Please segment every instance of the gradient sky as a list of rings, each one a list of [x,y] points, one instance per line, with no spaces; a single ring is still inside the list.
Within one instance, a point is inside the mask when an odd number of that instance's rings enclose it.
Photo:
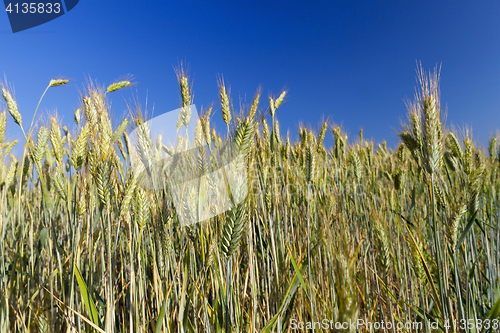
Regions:
[[[79,4],[70,12],[55,20],[29,30],[12,34],[6,13],[0,13],[0,70],[14,90],[24,122],[28,125],[39,98],[50,80],[59,76],[72,79],[69,85],[50,89],[42,103],[38,120],[44,122],[49,114],[56,112],[64,124],[73,125],[73,112],[79,105],[79,92],[90,77],[102,85],[107,85],[129,74],[134,76],[135,87],[110,94],[115,123],[128,113],[125,102],[137,97],[140,103],[159,114],[179,108],[180,95],[173,67],[181,61],[188,63],[194,86],[194,102],[199,110],[214,102],[216,106],[214,120],[218,128],[223,128],[218,100],[217,75],[222,74],[231,89],[233,104],[237,107],[241,101],[250,103],[259,84],[263,88],[265,107],[268,94],[278,95],[283,88],[290,90],[285,102],[277,112],[283,135],[287,129],[296,137],[299,122],[318,128],[323,117],[343,126],[350,134],[350,140],[355,140],[362,126],[366,138],[373,138],[377,143],[385,139],[392,148],[399,142],[395,132],[406,118],[405,97],[414,98],[416,60],[421,62],[425,70],[441,63],[441,103],[448,108],[447,125],[454,124],[459,129],[471,126],[476,142],[486,145],[488,139],[500,126],[500,0],[459,1],[424,1],[420,0],[299,2],[295,1],[144,1],[80,0]],[[13,139],[22,137],[10,118],[7,137]],[[327,136],[327,146],[332,143],[331,132]]]

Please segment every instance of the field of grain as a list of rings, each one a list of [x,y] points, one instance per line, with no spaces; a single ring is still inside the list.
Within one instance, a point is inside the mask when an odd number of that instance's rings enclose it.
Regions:
[[[393,325],[389,332],[488,332],[498,331],[500,308],[500,201],[499,158],[496,138],[491,139],[487,153],[474,144],[470,132],[456,133],[445,127],[440,103],[439,72],[418,70],[419,86],[414,100],[407,103],[408,122],[399,129],[400,144],[394,149],[359,138],[349,138],[339,126],[326,122],[317,131],[301,126],[297,143],[280,134],[278,119],[286,109],[286,91],[267,100],[258,90],[251,105],[242,110],[234,110],[223,80],[219,80],[220,108],[227,129],[215,131],[210,107],[201,112],[196,134],[194,155],[182,159],[188,169],[204,174],[218,160],[204,151],[222,149],[224,144],[244,157],[238,163],[247,175],[231,198],[233,204],[230,210],[201,222],[182,227],[180,221],[196,213],[196,196],[183,196],[183,209],[176,209],[170,189],[143,186],[153,170],[161,170],[168,181],[169,168],[157,169],[162,155],[176,152],[147,136],[143,113],[137,105],[116,129],[112,127],[108,98],[117,90],[131,85],[125,80],[103,88],[90,85],[82,96],[81,107],[75,112],[76,134],[53,117],[36,125],[23,118],[7,82],[1,86],[5,109],[0,115],[0,332],[286,332],[305,331],[308,324],[317,332],[384,331],[375,325],[341,329],[333,324],[346,322],[403,323],[402,330]],[[16,142],[5,141],[6,125],[21,127],[27,142],[20,157],[10,153]],[[177,71],[182,107],[192,104],[189,79],[181,68]],[[52,80],[46,89],[65,89],[66,80]],[[189,117],[181,112],[176,129],[187,128]],[[144,128],[136,143],[128,137],[132,129]],[[326,134],[334,137],[333,149],[327,149],[324,144]],[[141,163],[131,163],[131,150],[137,151]]]

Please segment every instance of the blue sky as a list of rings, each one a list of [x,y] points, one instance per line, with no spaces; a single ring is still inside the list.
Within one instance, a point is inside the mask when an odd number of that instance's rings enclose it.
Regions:
[[[12,34],[6,13],[0,13],[0,70],[13,87],[25,124],[30,121],[39,98],[51,78],[61,77],[72,78],[71,85],[49,89],[40,109],[41,122],[56,111],[64,124],[73,124],[73,112],[79,105],[79,95],[89,76],[100,84],[107,85],[129,74],[133,75],[137,86],[111,94],[112,110],[116,123],[126,115],[126,102],[135,97],[159,114],[178,108],[180,96],[173,67],[181,61],[188,63],[194,86],[194,102],[199,109],[216,102],[214,120],[219,128],[223,128],[218,104],[217,75],[222,74],[231,89],[233,104],[238,107],[240,100],[250,103],[258,86],[262,86],[265,98],[270,94],[278,95],[283,88],[290,90],[286,101],[277,112],[283,134],[288,128],[296,138],[299,121],[317,128],[323,117],[343,126],[354,140],[362,126],[366,138],[372,138],[377,142],[387,140],[389,146],[394,147],[399,142],[395,132],[406,117],[404,97],[413,98],[414,93],[416,61],[421,61],[426,70],[442,63],[441,78],[442,105],[448,107],[447,124],[463,128],[470,126],[478,143],[485,145],[490,135],[495,134],[500,122],[500,0],[459,1],[330,1],[320,2],[276,1],[111,1],[82,0],[73,10],[55,20],[29,30]],[[15,125],[9,118],[8,139],[22,138]],[[327,143],[333,142],[329,133]]]

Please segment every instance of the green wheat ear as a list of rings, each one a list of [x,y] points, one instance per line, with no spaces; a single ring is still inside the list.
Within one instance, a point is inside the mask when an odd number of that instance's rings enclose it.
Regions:
[[[129,124],[128,118],[125,118],[122,122],[114,132],[111,138],[111,143],[116,143],[124,133],[126,129]]]
[[[315,152],[312,147],[309,147],[307,151],[307,163],[306,167],[307,175],[307,181],[310,182],[314,182],[314,181],[316,177],[316,156]]]
[[[226,91],[226,87],[223,78],[219,78],[218,80],[219,92],[220,101],[221,105],[222,113],[223,120],[227,126],[229,126],[231,121],[231,113],[230,108],[229,99],[228,95]]]
[[[41,162],[44,156],[46,148],[47,142],[48,144],[49,133],[45,127],[41,126],[39,129],[37,136],[37,142],[33,151],[32,152],[32,156],[34,161],[39,167],[41,170]]]
[[[287,92],[288,91],[284,90],[275,101],[274,104],[274,108],[275,110],[278,109],[284,100],[285,96],[286,96]]]
[[[55,117],[51,117],[50,122],[51,122],[50,139],[58,165],[62,165],[64,156],[64,152],[63,148],[62,139],[60,128]]]
[[[106,91],[109,93],[109,92],[113,92],[123,88],[131,86],[131,82],[127,80],[122,81],[118,82],[112,84],[108,86]]]
[[[2,144],[3,143],[5,139],[6,121],[6,116],[7,118],[5,111],[0,113],[0,144]]]
[[[75,169],[79,170],[83,163],[86,154],[86,150],[88,141],[89,132],[90,132],[88,123],[86,124],[82,130],[77,138],[75,143],[73,145],[73,149],[70,158],[70,162]]]
[[[49,83],[49,87],[54,87],[67,84],[70,81],[66,79],[52,79]]]
[[[351,155],[350,159],[352,164],[353,164],[355,177],[358,182],[361,180],[362,174],[362,165],[359,158],[358,154],[356,152],[352,152]]]
[[[228,258],[239,248],[240,242],[246,230],[246,213],[244,201],[240,203],[228,213],[222,234],[221,246],[221,250],[225,257]]]
[[[77,125],[81,124],[80,123],[81,117],[81,108],[79,108],[75,111],[74,116],[74,120]]]
[[[139,173],[131,169],[130,171],[128,180],[125,189],[124,195],[120,205],[120,217],[121,217],[125,216],[128,212],[129,211],[130,203],[132,200],[134,192],[136,188],[138,177],[137,177]]]
[[[140,230],[144,228],[149,218],[150,210],[149,212],[150,207],[150,203],[147,197],[145,190],[140,188],[136,188],[135,203],[135,220],[138,225]]]
[[[322,146],[325,138],[328,127],[328,122],[325,121],[322,126],[322,127],[318,136],[317,143],[318,147]]]
[[[62,167],[57,167],[54,171],[53,178],[53,182],[57,191],[57,192],[61,198],[65,201],[67,200],[67,187],[65,179],[63,178],[64,174],[63,175]]]
[[[228,212],[225,224],[223,228],[221,244],[221,251],[227,259],[229,257],[239,248],[241,240],[245,233],[248,220],[245,205],[247,196],[244,192],[244,186],[247,179],[240,180],[239,186],[233,194],[234,200],[232,201],[238,202],[235,207]],[[236,153],[244,157],[242,161],[246,161],[246,157],[249,153],[254,133],[254,124],[248,117],[237,129],[234,137],[234,141],[236,148]],[[244,163],[241,167],[245,167]]]
[[[249,119],[253,119],[255,117],[258,107],[260,101],[261,93],[261,88],[259,88],[254,99],[250,108],[250,110],[248,116]]]
[[[7,173],[5,177],[4,184],[5,188],[8,188],[12,183],[14,179],[15,174],[17,169],[18,163],[19,163],[15,157],[15,156],[12,155],[10,156],[11,160],[10,165],[8,169]]]
[[[496,162],[495,161],[497,158],[497,137],[493,137],[495,138],[492,138],[489,144],[489,154],[492,162]]]
[[[460,221],[462,217],[467,211],[467,205],[461,203],[453,212],[449,219],[449,222],[446,229],[447,237],[452,250],[454,250],[457,244],[459,228],[460,226]]]
[[[382,266],[385,276],[388,273],[390,266],[389,240],[386,232],[384,227],[378,217],[374,223],[374,227],[376,236],[376,241],[378,252],[378,256],[380,264]]]
[[[449,133],[446,140],[446,145],[453,155],[456,158],[463,163],[464,157],[464,153],[457,138],[456,137],[452,132],[449,132]]]
[[[17,103],[13,97],[10,91],[3,86],[2,85],[1,91],[2,89],[2,95],[7,105],[8,112],[9,112],[15,123],[19,125],[20,126],[22,126],[22,117],[18,109]]]

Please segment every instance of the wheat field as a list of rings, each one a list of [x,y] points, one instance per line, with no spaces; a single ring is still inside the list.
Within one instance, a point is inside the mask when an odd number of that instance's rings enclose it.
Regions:
[[[184,226],[182,221],[200,213],[195,195],[182,197],[183,209],[176,209],[171,189],[142,186],[155,169],[164,180],[173,177],[166,166],[159,167],[162,154],[174,155],[175,151],[141,131],[137,143],[130,139],[131,130],[145,128],[146,115],[137,104],[117,128],[113,128],[109,99],[114,91],[131,86],[129,81],[116,82],[105,89],[91,83],[81,97],[81,106],[75,113],[76,132],[72,132],[55,117],[33,124],[23,119],[7,81],[1,85],[5,108],[0,115],[0,332],[293,332],[297,331],[380,332],[498,332],[500,309],[500,204],[499,155],[496,136],[490,140],[488,152],[475,145],[469,130],[461,135],[445,126],[440,102],[439,71],[425,72],[420,66],[417,71],[419,85],[414,100],[407,102],[408,122],[400,127],[398,146],[393,150],[362,138],[349,138],[341,127],[326,121],[318,131],[300,126],[297,143],[281,134],[278,120],[281,112],[286,115],[286,90],[264,102],[260,88],[249,106],[235,110],[223,79],[218,80],[220,104],[203,110],[196,127],[194,155],[181,158],[187,170],[204,174],[218,163],[217,158],[206,154],[208,150],[219,150],[228,144],[243,157],[237,163],[245,175],[231,197],[232,209],[197,223]],[[182,109],[192,104],[192,93],[188,76],[180,67],[177,71]],[[26,142],[19,157],[10,152],[18,142],[6,141],[6,126],[20,126]],[[333,323],[404,323],[403,328],[382,329],[376,325],[326,327],[324,320]],[[211,110],[220,108],[226,128],[217,132]],[[181,112],[177,125],[179,132],[188,127],[190,115]],[[46,89],[66,89],[67,80],[52,80]],[[335,143],[330,150],[323,145],[326,135],[332,135]],[[132,151],[137,151],[140,163],[132,163]]]

